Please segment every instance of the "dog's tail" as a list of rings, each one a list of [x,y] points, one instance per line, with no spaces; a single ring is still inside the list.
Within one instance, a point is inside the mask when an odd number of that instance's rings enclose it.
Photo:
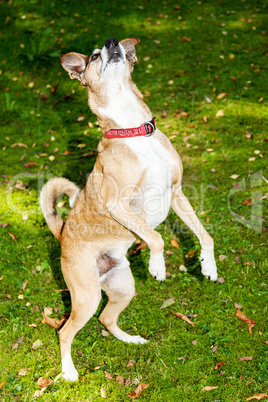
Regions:
[[[69,203],[72,208],[78,195],[80,190],[75,184],[64,178],[53,178],[46,183],[43,187],[40,194],[40,203],[43,214],[50,229],[55,237],[60,241],[61,233],[64,223],[62,219],[59,215],[56,209],[56,200],[60,195],[65,194],[70,198]]]

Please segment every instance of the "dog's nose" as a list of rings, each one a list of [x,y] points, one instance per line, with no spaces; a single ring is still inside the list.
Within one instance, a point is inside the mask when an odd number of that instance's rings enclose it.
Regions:
[[[118,40],[115,38],[109,38],[105,43],[105,47],[109,49],[117,46],[118,44]]]

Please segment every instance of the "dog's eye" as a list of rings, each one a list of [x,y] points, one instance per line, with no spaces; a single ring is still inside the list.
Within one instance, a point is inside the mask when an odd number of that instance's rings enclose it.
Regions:
[[[91,61],[93,61],[97,59],[99,55],[100,54],[93,54],[91,58]]]

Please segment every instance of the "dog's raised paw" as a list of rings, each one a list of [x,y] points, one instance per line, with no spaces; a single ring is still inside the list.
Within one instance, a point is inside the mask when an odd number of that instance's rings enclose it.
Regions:
[[[127,343],[143,344],[147,343],[148,341],[140,336],[132,336],[126,340],[124,341]]]

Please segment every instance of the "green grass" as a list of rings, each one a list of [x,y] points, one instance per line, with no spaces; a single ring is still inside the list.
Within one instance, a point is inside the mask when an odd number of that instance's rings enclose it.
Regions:
[[[268,124],[267,101],[267,8],[263,1],[169,1],[103,1],[57,2],[13,0],[9,2],[1,1],[0,28],[0,111],[2,123],[0,141],[0,340],[0,383],[7,381],[0,389],[0,398],[4,401],[30,401],[38,388],[37,379],[42,376],[55,379],[60,372],[59,340],[56,331],[42,323],[41,310],[48,306],[53,308],[54,318],[70,311],[69,294],[57,291],[66,288],[60,270],[60,247],[45,224],[38,202],[38,195],[43,184],[50,178],[56,176],[68,177],[82,188],[95,162],[95,154],[83,156],[96,150],[101,134],[96,123],[96,118],[88,109],[86,91],[76,82],[70,80],[58,61],[59,56],[69,51],[89,54],[96,46],[101,47],[109,36],[121,39],[135,35],[142,40],[137,49],[139,61],[132,75],[157,120],[157,124],[169,137],[182,158],[184,166],[184,191],[215,241],[216,258],[220,277],[224,278],[224,283],[212,283],[201,277],[198,257],[186,258],[188,252],[199,248],[196,238],[172,212],[159,228],[165,242],[165,250],[175,252],[166,256],[167,271],[170,275],[164,283],[156,282],[148,273],[148,249],[130,257],[136,284],[137,295],[120,317],[120,327],[151,340],[147,345],[127,345],[110,336],[104,338],[98,316],[106,302],[104,297],[97,313],[76,337],[73,343],[73,358],[80,375],[79,383],[70,384],[59,379],[46,390],[40,400],[47,401],[101,401],[101,388],[105,390],[108,401],[130,401],[126,394],[135,390],[137,381],[150,384],[138,399],[146,401],[243,401],[257,393],[268,393],[267,310],[267,172],[267,134]],[[256,321],[252,336],[248,332],[247,325],[236,318],[235,302],[241,305],[243,313]],[[194,328],[175,316],[173,312],[193,315]],[[130,378],[130,385],[118,384],[116,376]],[[160,310],[163,301],[174,297],[174,304]],[[39,349],[33,351],[31,344],[39,339],[43,343]],[[219,371],[213,368],[220,360],[226,362]],[[180,247],[175,249],[169,242],[176,238]],[[204,386],[217,386],[216,390],[202,391]],[[20,294],[21,286],[27,278],[27,288]],[[251,198],[254,202],[249,206],[241,203]],[[189,272],[181,272],[178,267],[183,264]],[[224,112],[224,117],[215,117],[219,109]],[[16,350],[11,346],[24,337]],[[135,360],[133,367],[126,367],[129,360]],[[244,356],[252,356],[252,360],[240,361]],[[105,372],[112,374],[114,379],[105,378]],[[26,375],[18,375],[20,369],[26,369]],[[68,214],[68,209],[64,206],[62,214]],[[217,99],[222,92],[229,95]],[[183,112],[190,114],[184,117],[178,115]],[[80,115],[86,118],[77,122]],[[228,257],[221,261],[220,255]]]

